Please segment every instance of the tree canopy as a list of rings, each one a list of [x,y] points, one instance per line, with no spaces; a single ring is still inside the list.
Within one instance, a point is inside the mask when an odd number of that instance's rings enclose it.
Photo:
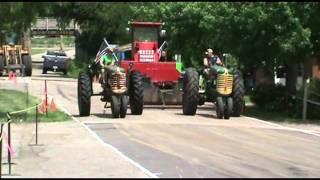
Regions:
[[[171,51],[181,53],[182,59],[186,66],[198,66],[207,48],[212,48],[220,55],[227,53],[238,59],[243,66],[258,67],[264,63],[270,68],[277,64],[303,62],[305,58],[319,52],[320,23],[317,19],[320,14],[320,4],[315,2],[248,2],[244,3],[234,2],[120,2],[53,2],[49,3],[17,2],[2,3],[0,10],[1,20],[0,30],[11,29],[19,30],[28,28],[35,18],[49,16],[57,18],[62,25],[73,19],[79,24],[82,31],[79,41],[81,48],[87,52],[90,57],[95,55],[104,36],[111,42],[119,44],[129,43],[129,38],[124,29],[128,26],[127,22],[131,20],[150,21],[160,21],[165,22],[164,29],[168,30],[166,39],[169,43]]]

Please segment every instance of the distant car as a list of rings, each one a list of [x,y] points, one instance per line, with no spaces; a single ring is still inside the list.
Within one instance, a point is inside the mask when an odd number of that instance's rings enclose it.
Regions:
[[[48,70],[49,71],[59,72],[57,71],[59,71],[66,75],[71,59],[72,58],[67,57],[66,53],[63,51],[47,51],[46,55],[44,55],[42,56],[43,60],[43,74],[46,74]]]

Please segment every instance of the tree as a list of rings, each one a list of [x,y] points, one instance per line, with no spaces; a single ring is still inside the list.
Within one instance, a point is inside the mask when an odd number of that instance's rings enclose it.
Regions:
[[[82,2],[65,2],[63,3],[59,3],[54,5],[53,10],[53,16],[67,23],[73,19],[77,23],[78,23],[82,32],[78,39],[79,47],[85,51],[84,61],[90,61],[90,57],[94,57],[95,56],[104,37],[111,43],[121,44],[129,38],[124,37],[126,24],[130,16],[130,6],[126,3],[97,2],[88,3]]]

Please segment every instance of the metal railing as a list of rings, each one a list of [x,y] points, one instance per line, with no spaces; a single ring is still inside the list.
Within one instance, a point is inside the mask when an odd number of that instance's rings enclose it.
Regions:
[[[5,140],[7,145],[8,153],[7,161],[8,167],[8,175],[11,175],[12,166],[11,168],[12,163],[12,159],[13,151],[11,141],[11,124],[12,120],[11,117],[12,115],[21,113],[29,111],[33,109],[35,109],[36,113],[35,119],[36,127],[36,146],[38,143],[38,125],[39,121],[38,108],[44,103],[42,102],[39,104],[34,105],[36,106],[29,107],[25,109],[12,112],[7,112],[6,117],[7,115],[7,121],[5,122],[1,122],[0,125],[0,168],[0,179],[2,176],[2,160],[3,140]],[[3,128],[6,124],[8,127],[7,131],[8,135],[7,137],[5,132]]]

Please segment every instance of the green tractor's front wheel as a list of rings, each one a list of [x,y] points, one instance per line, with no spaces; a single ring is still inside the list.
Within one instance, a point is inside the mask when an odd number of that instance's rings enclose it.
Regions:
[[[111,105],[112,117],[115,118],[119,118],[121,106],[121,96],[111,96]]]
[[[127,108],[129,101],[129,97],[125,95],[124,95],[122,96],[121,97],[120,113],[120,118],[125,118],[125,117],[127,113]]]
[[[224,112],[224,119],[229,119],[232,114],[233,108],[233,98],[231,97],[227,97],[226,100]]]
[[[216,114],[218,119],[222,119],[224,115],[224,110],[225,108],[223,100],[223,97],[220,96],[216,98]]]
[[[195,115],[197,108],[198,103],[199,105],[199,92],[198,94],[199,88],[199,77],[198,73],[195,68],[189,68],[187,69],[186,69],[183,82],[183,100],[182,98],[183,114],[186,115]]]

